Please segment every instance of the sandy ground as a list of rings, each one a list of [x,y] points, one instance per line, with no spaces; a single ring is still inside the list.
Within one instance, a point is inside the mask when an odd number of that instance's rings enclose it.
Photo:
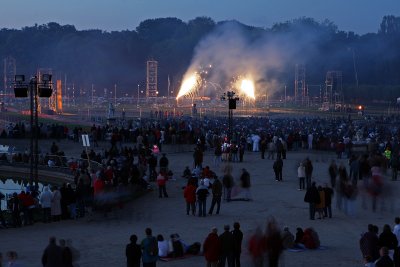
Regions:
[[[314,176],[317,183],[321,184],[329,180],[327,171],[330,160],[334,158],[335,154],[303,151],[301,152],[289,152],[287,158],[284,162],[283,182],[276,182],[272,170],[272,160],[262,160],[259,153],[246,152],[244,163],[234,163],[234,178],[238,179],[241,169],[246,168],[251,174],[253,202],[223,202],[220,215],[214,215],[203,218],[186,215],[182,187],[185,183],[184,179],[179,177],[185,166],[192,166],[192,152],[168,153],[172,171],[178,174],[176,181],[168,181],[167,188],[170,198],[159,199],[157,191],[150,192],[106,218],[98,214],[90,223],[85,219],[48,224],[37,223],[33,226],[16,229],[0,230],[0,252],[11,250],[17,251],[24,266],[41,266],[40,259],[49,237],[54,235],[58,238],[71,239],[75,248],[81,251],[80,266],[125,266],[125,247],[131,234],[137,234],[140,240],[145,236],[144,229],[151,226],[155,235],[160,234],[167,236],[177,232],[187,243],[203,242],[212,227],[216,226],[222,234],[223,225],[239,221],[244,234],[242,266],[251,266],[251,260],[247,252],[247,240],[253,230],[260,225],[264,230],[268,216],[274,216],[281,227],[288,226],[294,234],[296,227],[314,227],[319,234],[322,246],[327,246],[327,250],[322,250],[299,252],[284,252],[280,266],[363,266],[358,243],[361,233],[366,230],[368,223],[377,224],[381,230],[385,223],[393,225],[394,217],[399,215],[399,200],[386,201],[386,210],[373,213],[370,208],[366,210],[361,208],[361,194],[355,204],[355,216],[349,216],[334,208],[332,219],[310,221],[308,215],[308,205],[303,200],[305,191],[297,191],[298,185],[296,167],[299,162],[309,155],[314,165]],[[158,266],[176,267],[181,266],[205,266],[204,257],[199,256],[170,262],[159,262]],[[78,156],[82,150],[80,144],[69,141],[64,141],[58,145],[69,155]],[[212,150],[205,153],[204,163],[220,174],[222,166],[214,167]],[[388,181],[394,192],[398,190],[400,183]],[[50,148],[50,140],[40,143],[45,148]],[[393,211],[389,211],[389,203],[393,204]],[[27,141],[21,141],[13,144],[22,145]],[[208,208],[212,198],[208,198]]]

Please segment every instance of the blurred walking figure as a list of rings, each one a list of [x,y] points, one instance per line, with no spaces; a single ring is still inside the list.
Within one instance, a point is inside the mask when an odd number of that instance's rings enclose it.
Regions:
[[[242,170],[242,174],[240,178],[242,190],[244,191],[244,200],[248,201],[252,199],[251,197],[250,188],[251,187],[250,176],[249,172],[244,168]]]
[[[282,242],[281,233],[279,228],[275,220],[273,218],[268,222],[265,236],[266,248],[268,259],[269,267],[278,267],[279,265],[279,259],[281,254],[283,250],[283,246]]]
[[[231,173],[232,171],[232,167],[229,165],[228,164],[225,168],[224,173],[223,180],[222,180],[224,192],[224,200],[228,201],[228,203],[231,199],[231,194],[234,183],[233,181],[233,177]]]
[[[254,234],[250,237],[249,242],[249,251],[251,258],[252,256],[253,267],[263,267],[264,265],[264,254],[266,245],[264,236],[260,227],[257,227]]]

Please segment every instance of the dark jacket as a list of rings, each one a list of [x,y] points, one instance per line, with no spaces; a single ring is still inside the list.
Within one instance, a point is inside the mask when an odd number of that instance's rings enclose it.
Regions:
[[[140,245],[132,243],[131,243],[126,246],[126,253],[127,263],[127,267],[140,267],[140,262],[142,254],[142,253]]]
[[[242,242],[243,238],[243,234],[241,230],[237,229],[234,229],[232,232],[233,239],[234,245],[234,253],[240,253],[241,251]]]
[[[249,188],[251,184],[250,183],[250,174],[246,171],[244,171],[241,176],[240,178],[241,182],[241,186],[244,188]]]
[[[332,199],[334,192],[330,187],[324,187],[323,189],[325,193],[325,205],[327,206],[331,205]]]
[[[395,249],[398,245],[398,241],[396,235],[391,232],[382,232],[379,236],[379,247],[386,247],[391,250]]]
[[[58,267],[62,266],[62,251],[60,247],[55,244],[49,244],[44,251],[44,252],[42,256],[42,265],[45,267]]]
[[[213,197],[221,197],[222,195],[222,183],[219,181],[221,180],[215,179],[214,183],[212,185],[212,193]]]
[[[320,199],[319,193],[315,185],[314,185],[307,189],[304,199],[305,202],[310,203],[319,204],[321,200]]]
[[[221,243],[221,254],[225,255],[232,254],[234,251],[234,238],[231,232],[227,230],[225,230],[219,237],[219,239]]]

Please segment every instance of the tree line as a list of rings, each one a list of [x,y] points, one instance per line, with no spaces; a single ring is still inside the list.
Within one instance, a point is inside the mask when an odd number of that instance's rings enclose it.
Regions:
[[[144,20],[135,30],[115,31],[109,32],[96,29],[90,30],[78,30],[72,25],[63,25],[53,22],[47,24],[30,26],[19,29],[8,29],[4,28],[0,30],[0,58],[11,56],[16,59],[17,73],[30,74],[35,73],[38,68],[51,68],[56,78],[64,80],[66,75],[69,83],[74,83],[77,87],[88,88],[93,84],[98,88],[112,88],[117,83],[121,95],[125,93],[133,94],[138,84],[144,88],[146,76],[146,60],[153,59],[159,62],[159,81],[160,95],[167,95],[168,76],[174,88],[178,87],[183,75],[190,64],[197,44],[221,25],[228,23],[234,23],[239,25],[244,35],[250,40],[266,40],[289,37],[292,43],[297,37],[307,51],[308,42],[312,43],[313,53],[306,53],[298,58],[285,62],[283,69],[278,72],[270,71],[267,76],[291,87],[294,79],[294,66],[300,62],[306,66],[306,79],[309,84],[325,84],[325,73],[330,70],[340,70],[343,74],[343,86],[346,98],[351,101],[369,101],[375,99],[392,100],[400,96],[400,17],[389,15],[383,18],[376,33],[359,34],[339,30],[335,24],[329,21],[318,22],[310,18],[301,18],[275,24],[270,28],[263,28],[248,26],[236,21],[227,21],[217,22],[207,17],[201,17],[185,22],[177,18],[161,18]],[[308,35],[316,38],[306,39]]]

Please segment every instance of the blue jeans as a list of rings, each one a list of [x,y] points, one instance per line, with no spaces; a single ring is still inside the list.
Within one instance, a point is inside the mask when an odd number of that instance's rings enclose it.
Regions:
[[[206,215],[206,200],[198,200],[199,210],[199,216],[202,217],[202,216],[205,217]]]

